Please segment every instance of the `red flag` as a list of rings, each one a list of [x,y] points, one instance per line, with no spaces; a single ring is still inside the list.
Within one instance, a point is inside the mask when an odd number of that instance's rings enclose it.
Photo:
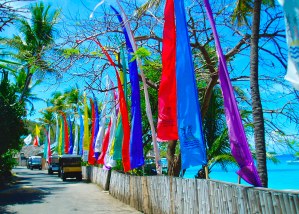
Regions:
[[[177,107],[176,86],[176,42],[175,44],[176,38],[175,22],[174,13],[174,0],[167,0],[165,8],[165,19],[163,37],[162,62],[162,73],[161,80],[158,93],[158,114],[157,135],[158,141],[178,140],[177,115],[176,105]]]
[[[118,72],[116,72],[118,85],[119,95],[119,99],[121,115],[122,118],[123,134],[122,154],[122,158],[124,170],[126,172],[130,170],[130,153],[129,149],[130,145],[130,129],[128,116],[128,112],[125,98],[123,89],[121,83],[120,78]]]
[[[93,144],[95,132],[95,111],[94,104],[91,98],[90,99],[90,104],[92,108],[92,132],[90,140],[89,149],[88,158],[88,162],[90,165],[94,165],[96,162],[96,160],[94,156],[94,151]]]
[[[38,137],[37,135],[34,139],[33,144],[36,148],[38,145]]]
[[[100,155],[97,161],[98,164],[104,164],[104,160],[108,147],[109,143],[109,139],[111,126],[111,118],[110,120],[107,131],[105,134],[105,135],[102,146],[102,150]]]
[[[64,153],[67,154],[68,154],[69,150],[69,139],[68,124],[67,122],[65,113],[61,112],[62,116],[63,116],[64,124],[64,143],[65,141],[64,146]]]
[[[45,133],[47,133],[48,149],[47,147],[48,151],[48,161],[50,161],[50,156],[52,155],[51,152],[51,148],[50,143],[51,145],[50,138],[50,128],[49,126],[49,131]]]

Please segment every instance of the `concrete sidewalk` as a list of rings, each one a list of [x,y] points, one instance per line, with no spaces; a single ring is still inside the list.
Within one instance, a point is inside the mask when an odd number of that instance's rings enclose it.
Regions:
[[[78,182],[73,180],[69,180],[63,183],[56,175],[47,175],[45,171],[36,170],[32,171],[25,168],[19,167],[13,170],[17,175],[19,179],[17,181],[14,185],[7,189],[0,191],[0,213],[18,213],[22,214],[43,213],[55,214],[74,213],[107,213],[111,214],[116,213],[120,214],[133,213],[142,213],[112,197],[108,192],[104,191],[94,184],[85,182]]]

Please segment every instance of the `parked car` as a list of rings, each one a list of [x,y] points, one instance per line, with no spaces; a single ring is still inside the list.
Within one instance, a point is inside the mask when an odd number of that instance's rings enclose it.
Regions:
[[[83,180],[82,179],[82,170],[81,165],[82,159],[81,161],[81,156],[77,155],[61,155],[59,158],[59,163],[60,169],[57,175],[61,177],[63,181],[66,181],[67,178],[75,178],[79,181]]]
[[[26,166],[32,170],[35,169],[37,169],[41,170],[42,168],[42,157],[40,156],[30,156],[28,160],[28,165]]]
[[[50,156],[48,160],[48,174],[54,174],[52,173],[56,172],[58,173],[60,169],[59,162],[59,155],[52,155],[54,156]]]

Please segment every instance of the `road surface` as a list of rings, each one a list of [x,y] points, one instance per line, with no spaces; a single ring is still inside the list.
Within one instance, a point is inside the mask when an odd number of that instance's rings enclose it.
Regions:
[[[48,214],[85,213],[90,213],[94,214],[99,213],[107,213],[111,214],[116,213],[121,214],[134,213],[142,213],[110,196],[108,192],[104,191],[96,185],[85,181],[78,182],[72,179],[68,179],[65,183],[56,175],[58,174],[48,175],[46,170],[31,170],[24,167],[18,167],[12,170],[17,176],[16,182],[8,188],[0,191],[0,213],[27,214],[34,214],[39,213]]]

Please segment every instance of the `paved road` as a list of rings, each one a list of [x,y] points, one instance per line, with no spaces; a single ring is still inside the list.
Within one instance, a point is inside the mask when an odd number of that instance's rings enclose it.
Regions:
[[[77,213],[90,213],[94,214],[99,213],[107,213],[111,214],[116,213],[120,214],[133,213],[141,213],[114,198],[94,184],[84,181],[78,182],[75,180],[69,179],[64,183],[56,174],[52,175],[48,175],[46,170],[30,170],[24,167],[18,167],[13,170],[17,175],[17,182],[9,188],[0,191],[0,213],[27,214],[44,213],[54,214]]]

